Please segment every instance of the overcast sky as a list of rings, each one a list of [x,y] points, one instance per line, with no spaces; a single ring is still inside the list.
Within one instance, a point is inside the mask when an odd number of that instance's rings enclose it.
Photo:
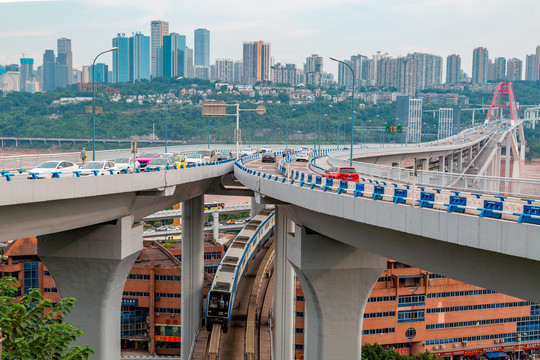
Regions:
[[[193,30],[204,27],[210,31],[210,50],[211,64],[217,58],[242,59],[242,42],[262,40],[271,43],[271,51],[276,63],[295,63],[300,68],[309,54],[318,54],[324,57],[324,70],[336,74],[337,67],[328,56],[346,59],[355,54],[372,55],[379,51],[395,57],[416,51],[431,53],[442,56],[446,66],[446,56],[455,53],[461,55],[463,70],[471,76],[472,52],[475,47],[483,46],[488,48],[490,58],[501,57],[516,57],[524,61],[527,54],[531,54],[540,43],[540,0],[273,0],[269,1],[253,0],[80,0],[58,1],[24,1],[0,0],[0,64],[18,63],[22,54],[35,59],[35,68],[42,63],[43,50],[52,49],[57,52],[57,38],[66,37],[72,40],[73,66],[77,68],[90,64],[98,53],[112,46],[112,39],[118,33],[130,34],[138,31],[150,36],[150,20],[169,20],[170,31],[186,35],[188,47],[193,47]],[[105,54],[99,60],[111,64],[111,55]]]

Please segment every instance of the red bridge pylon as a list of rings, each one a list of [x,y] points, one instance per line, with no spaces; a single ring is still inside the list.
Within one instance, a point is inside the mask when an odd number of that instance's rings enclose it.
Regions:
[[[495,120],[499,120],[501,117],[502,111],[505,107],[510,109],[510,116],[511,124],[514,125],[515,124],[515,120],[519,119],[518,108],[516,101],[513,87],[512,82],[504,83],[505,82],[500,82],[497,87],[489,110],[486,118],[485,123],[486,124],[491,120],[492,110],[496,109],[495,114],[493,114]],[[504,95],[508,96],[506,100],[503,99]]]

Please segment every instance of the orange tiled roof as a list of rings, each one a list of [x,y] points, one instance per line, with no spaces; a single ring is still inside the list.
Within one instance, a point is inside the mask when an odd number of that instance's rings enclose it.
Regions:
[[[34,237],[27,238],[23,238],[15,240],[11,244],[7,246],[6,250],[5,255],[12,257],[23,256],[28,256],[32,255],[37,256],[37,239]]]

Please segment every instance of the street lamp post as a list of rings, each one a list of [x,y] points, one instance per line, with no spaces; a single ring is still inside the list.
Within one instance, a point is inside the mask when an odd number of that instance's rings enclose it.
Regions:
[[[286,126],[286,149],[288,149],[288,129],[291,116],[291,112],[295,111],[297,109],[292,109],[292,111],[287,115],[289,115]]]
[[[349,68],[352,73],[353,77],[352,95],[351,116],[351,134],[350,155],[350,160],[349,165],[352,166],[353,156],[353,140],[354,132],[353,134],[354,128],[354,105],[355,83],[355,73],[351,66],[345,62],[342,61],[334,57],[330,57],[331,60],[338,62],[345,65]]]
[[[314,140],[314,149],[313,147],[314,154],[316,153],[317,149],[317,99],[315,94],[315,117]]]
[[[93,159],[95,162],[95,63],[98,57],[103,54],[108,52],[117,51],[119,47],[114,47],[110,49],[109,49],[98,54],[95,58],[92,64],[92,114],[93,132],[93,136],[92,140],[93,146]]]
[[[168,123],[168,101],[166,98],[165,107],[165,153],[167,153],[167,147],[168,141],[167,143]]]

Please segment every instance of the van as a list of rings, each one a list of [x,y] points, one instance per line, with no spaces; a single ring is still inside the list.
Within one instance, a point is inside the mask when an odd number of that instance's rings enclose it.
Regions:
[[[201,154],[203,157],[203,161],[207,162],[216,161],[218,160],[218,156],[217,152],[213,149],[202,149],[197,151],[197,154]]]

